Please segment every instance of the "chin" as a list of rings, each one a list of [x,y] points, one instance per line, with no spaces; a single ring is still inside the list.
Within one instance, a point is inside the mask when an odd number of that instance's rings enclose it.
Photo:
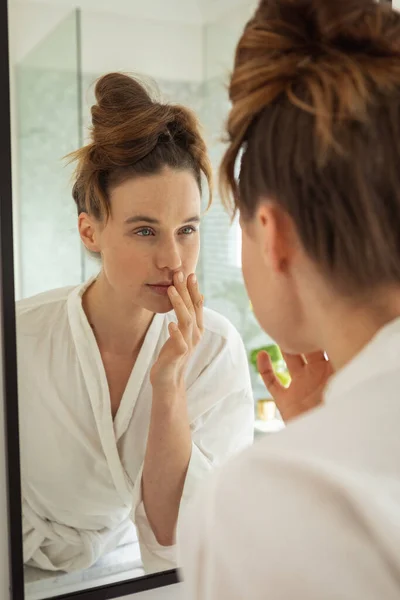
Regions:
[[[159,298],[161,299],[156,299],[149,301],[144,304],[144,308],[149,311],[160,314],[165,314],[171,311],[173,308],[169,298]]]
[[[281,342],[282,343],[277,342],[282,352],[293,355],[304,354],[308,354],[320,351],[321,349],[316,346],[308,341],[296,340],[285,340]]]
[[[313,353],[320,350],[310,337],[299,332],[299,327],[296,332],[296,327],[294,324],[288,328],[283,329],[275,327],[265,328],[265,330],[280,348],[282,352],[293,355]]]

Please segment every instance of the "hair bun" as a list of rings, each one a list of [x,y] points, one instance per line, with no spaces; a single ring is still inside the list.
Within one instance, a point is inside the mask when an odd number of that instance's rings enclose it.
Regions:
[[[328,39],[333,38],[339,33],[356,23],[360,24],[360,19],[362,19],[370,9],[374,10],[376,6],[376,0],[338,0],[330,1],[322,0],[319,2],[312,1],[312,9],[314,13],[316,24],[322,38]]]
[[[322,42],[329,42],[337,46],[339,50],[358,52],[378,56],[398,54],[400,47],[398,31],[398,19],[392,11],[392,7],[378,4],[376,0],[337,0],[333,1],[323,0],[319,2],[314,0],[315,19]],[[395,19],[388,18],[391,13]],[[382,18],[384,11],[387,18]]]
[[[138,113],[152,106],[153,102],[150,92],[143,83],[127,75],[120,73],[110,73],[103,76],[96,82],[95,91],[96,104],[91,108],[92,120],[92,124],[94,128],[105,125],[110,127],[114,127],[126,121],[126,117],[132,115],[132,112]]]
[[[95,92],[96,104],[91,108],[92,120],[92,141],[100,152],[111,145],[122,145],[138,141],[138,146],[145,135],[149,143],[154,145],[157,141],[158,136],[165,132],[169,116],[169,108],[153,99],[151,93],[156,94],[142,82],[127,75],[119,73],[110,73],[101,77],[96,83]]]
[[[201,172],[206,176],[209,187],[211,203],[212,172],[205,143],[202,137],[196,116],[188,109],[182,106],[161,102],[157,86],[151,86],[125,74],[117,73],[110,73],[101,77],[97,82],[95,88],[96,104],[91,108],[92,115],[91,138],[89,143],[68,155],[68,160],[77,162],[76,173],[76,180],[73,191],[73,196],[79,211],[87,211],[99,218],[110,211],[110,204],[108,195],[110,182],[120,181],[123,173],[130,176],[156,174],[163,166],[179,169],[188,169],[193,172],[201,188]]]
[[[320,163],[326,161],[330,152],[345,153],[344,147],[340,141],[340,133],[348,123],[367,123],[369,111],[375,106],[377,97],[398,94],[400,89],[400,14],[388,4],[380,4],[373,0],[260,0],[257,10],[245,28],[236,50],[235,64],[229,87],[229,92],[232,105],[227,124],[229,147],[225,155],[222,168],[222,189],[228,182],[234,182],[235,163],[240,151],[252,134],[252,126],[257,127],[257,119],[276,106],[296,107],[299,113],[311,115],[315,131],[314,139]],[[238,191],[234,183],[228,183],[235,195]]]
[[[260,21],[277,34],[276,38],[277,50],[285,50],[291,53],[298,51],[304,55],[308,51],[310,55],[329,50],[342,50],[347,53],[362,52],[381,56],[399,52],[400,48],[397,19],[382,19],[382,12],[392,11],[392,8],[377,4],[376,0],[261,0],[255,18],[249,23],[249,27],[256,23],[259,30]],[[270,52],[275,49],[270,37],[268,40]]]
[[[379,4],[374,0],[261,0],[253,19],[247,24],[236,51],[235,66],[229,89],[231,101],[236,107],[230,114],[228,129],[230,139],[243,140],[249,124],[260,111],[280,97],[287,97],[300,108],[319,116],[319,126],[336,112],[342,117],[365,115],[369,91],[373,86],[383,89],[387,84],[400,81],[400,15],[389,6]],[[298,93],[300,88],[308,90],[308,98],[299,101]],[[338,96],[338,91],[345,88],[348,93]]]
[[[143,107],[152,103],[152,99],[150,95],[150,90],[146,89],[143,83],[127,75],[120,73],[108,73],[100,78],[96,84],[95,91],[95,95],[98,107],[105,111],[113,111],[117,108],[123,111],[130,111],[133,107],[138,106]]]

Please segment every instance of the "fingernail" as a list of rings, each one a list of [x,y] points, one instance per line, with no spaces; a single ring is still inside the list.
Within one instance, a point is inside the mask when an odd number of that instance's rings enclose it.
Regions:
[[[182,272],[178,272],[177,277],[178,280],[181,284],[184,280],[184,277]]]
[[[197,278],[196,274],[193,274],[192,279],[193,283],[197,283]]]

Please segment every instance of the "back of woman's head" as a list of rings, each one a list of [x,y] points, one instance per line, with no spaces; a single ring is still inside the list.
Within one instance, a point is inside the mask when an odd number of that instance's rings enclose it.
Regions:
[[[211,201],[211,169],[205,143],[200,133],[199,125],[195,116],[190,110],[182,106],[163,103],[153,100],[145,86],[136,79],[120,73],[110,73],[100,78],[95,85],[96,104],[91,109],[92,118],[91,137],[90,143],[70,155],[70,159],[77,161],[76,180],[73,189],[73,195],[79,213],[86,212],[100,220],[108,218],[111,213],[110,191],[119,184],[132,177],[157,175],[165,168],[192,171],[201,191],[202,173],[206,177],[210,191]]]
[[[221,167],[222,193],[233,192],[235,207],[240,209],[244,219],[253,217],[259,202],[264,199],[276,202],[292,217],[304,249],[336,287],[344,293],[364,293],[374,286],[400,284],[400,15],[389,6],[370,0],[262,0],[253,19],[249,22],[239,43],[230,88],[232,107],[228,122],[229,146]],[[235,164],[242,150],[239,182],[235,182]]]

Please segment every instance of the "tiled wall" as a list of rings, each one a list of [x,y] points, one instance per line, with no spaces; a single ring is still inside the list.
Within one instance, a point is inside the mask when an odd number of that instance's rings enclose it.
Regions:
[[[17,71],[18,107],[18,190],[16,196],[19,204],[21,296],[26,297],[49,289],[73,284],[81,280],[81,250],[76,230],[76,214],[70,191],[71,168],[63,161],[63,157],[78,146],[78,132],[77,81],[74,73],[19,67]]]

